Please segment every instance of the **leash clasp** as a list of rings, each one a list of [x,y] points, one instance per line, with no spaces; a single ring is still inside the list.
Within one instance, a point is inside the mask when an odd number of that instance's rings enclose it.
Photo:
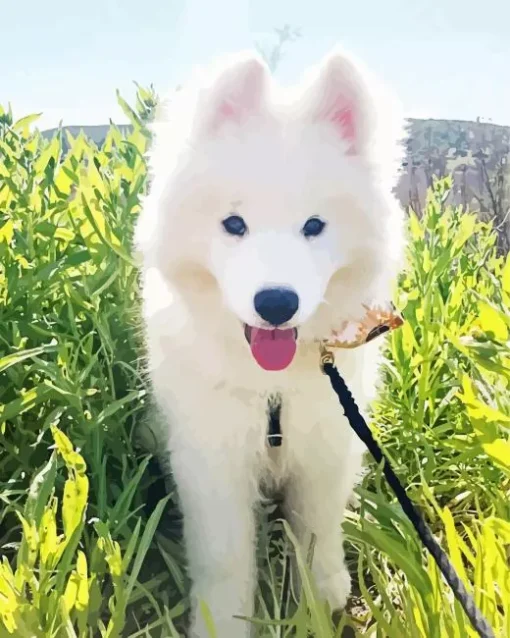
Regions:
[[[332,352],[326,348],[326,347],[322,341],[319,346],[320,350],[320,364],[322,372],[325,374],[324,368],[326,364],[334,365],[334,356]]]

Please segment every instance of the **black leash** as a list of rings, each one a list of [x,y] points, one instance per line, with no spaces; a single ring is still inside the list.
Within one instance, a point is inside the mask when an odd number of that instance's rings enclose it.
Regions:
[[[494,632],[481,612],[477,607],[472,596],[467,590],[455,570],[447,555],[437,542],[423,518],[411,502],[389,462],[382,452],[360,412],[349,390],[334,364],[333,355],[327,351],[323,351],[321,357],[321,364],[323,372],[327,375],[343,409],[351,427],[366,446],[378,464],[384,459],[383,472],[387,480],[403,510],[411,522],[423,544],[433,557],[445,579],[462,607],[474,628],[481,638],[495,638]]]

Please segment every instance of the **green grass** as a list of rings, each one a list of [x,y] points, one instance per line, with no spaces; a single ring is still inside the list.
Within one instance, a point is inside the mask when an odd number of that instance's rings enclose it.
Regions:
[[[139,429],[150,416],[138,315],[137,272],[130,251],[133,226],[147,182],[144,154],[151,139],[144,125],[152,107],[153,95],[140,89],[135,110],[121,101],[135,128],[126,139],[113,125],[101,149],[85,138],[45,140],[31,128],[32,118],[15,122],[10,112],[0,109],[0,637],[180,636],[188,608],[184,556],[174,490],[163,496],[161,472],[137,444]],[[510,637],[510,350],[508,345],[510,296],[510,260],[496,255],[493,229],[465,212],[444,208],[448,183],[436,183],[422,220],[410,215],[408,262],[394,296],[408,323],[389,337],[380,395],[372,414],[372,428],[389,456],[499,637]],[[279,620],[285,553],[293,546],[293,534],[279,535],[280,522],[261,520],[260,562],[262,566],[255,622],[260,636],[338,636],[349,626],[360,636],[422,638],[474,636],[461,610],[423,550],[375,466],[358,489],[361,505],[345,521],[349,565],[356,582],[356,595],[335,629],[324,606],[318,602],[305,558],[299,558],[304,584],[302,594],[286,602],[286,617]]]

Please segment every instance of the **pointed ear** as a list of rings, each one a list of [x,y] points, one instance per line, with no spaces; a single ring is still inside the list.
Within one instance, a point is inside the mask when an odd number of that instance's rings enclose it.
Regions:
[[[366,151],[372,127],[373,111],[372,99],[367,88],[368,84],[365,71],[348,56],[339,50],[335,50],[323,62],[319,67],[314,79],[305,97],[309,101],[305,109],[307,119],[315,123],[329,124],[346,143],[348,153],[354,155],[362,155]]]
[[[199,128],[202,133],[208,134],[215,133],[227,123],[242,124],[249,118],[263,113],[269,77],[269,70],[263,61],[253,55],[243,55],[232,62],[219,73],[208,89],[202,96],[201,104],[199,108]]]

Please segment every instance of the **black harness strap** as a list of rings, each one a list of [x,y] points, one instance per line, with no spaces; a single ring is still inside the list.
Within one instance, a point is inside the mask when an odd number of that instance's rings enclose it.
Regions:
[[[281,397],[277,396],[273,396],[268,401],[268,424],[267,439],[270,447],[277,447],[281,446],[283,438],[281,430]]]
[[[327,375],[343,409],[351,427],[365,444],[378,464],[384,459],[383,470],[385,477],[395,494],[403,510],[411,522],[421,541],[433,557],[445,579],[464,610],[472,625],[481,638],[494,638],[494,633],[487,621],[477,607],[472,596],[467,590],[455,570],[447,555],[437,542],[421,515],[411,502],[390,464],[382,452],[360,412],[349,390],[334,364],[334,360],[331,354],[326,351],[322,353],[321,361],[323,372]]]

